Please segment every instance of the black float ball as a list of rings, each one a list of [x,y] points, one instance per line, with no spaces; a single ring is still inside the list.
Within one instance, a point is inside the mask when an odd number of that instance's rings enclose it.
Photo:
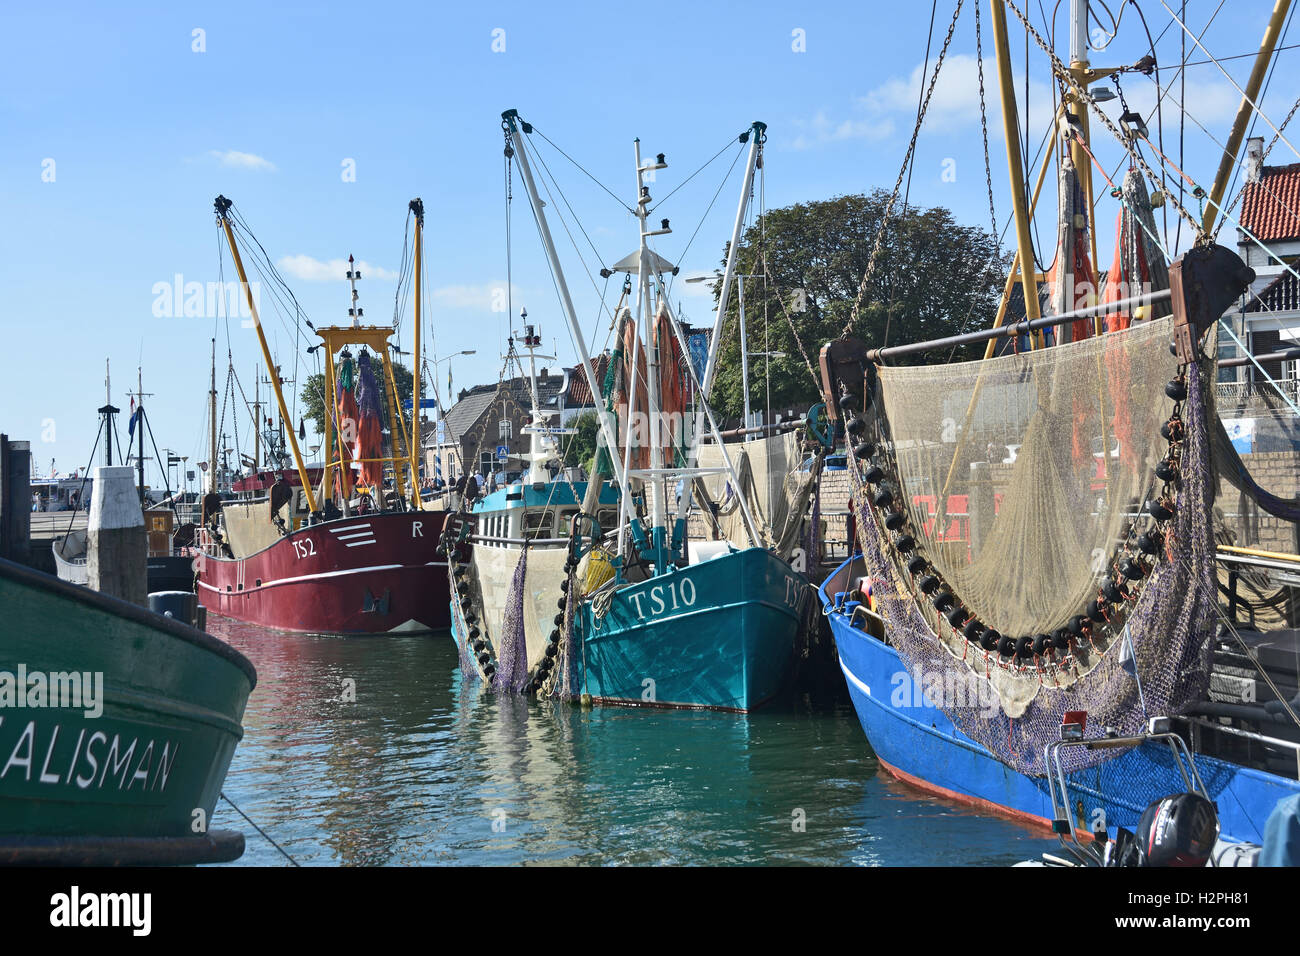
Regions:
[[[872,499],[875,506],[879,509],[884,509],[889,507],[893,500],[892,495],[887,489],[882,489]]]
[[[1087,615],[1093,622],[1104,623],[1107,619],[1097,600],[1091,600],[1087,606],[1086,611]]]
[[[876,449],[875,444],[869,441],[865,441],[854,446],[854,453],[857,458],[862,459],[870,458],[875,453]]]
[[[1023,660],[1031,658],[1034,653],[1035,638],[1025,635],[1016,640],[1015,649],[1016,657]]]
[[[963,629],[963,635],[968,641],[975,642],[979,640],[985,629],[980,621],[973,619],[966,623]]]
[[[1172,507],[1158,500],[1147,500],[1144,505],[1144,510],[1158,521],[1166,521],[1172,518],[1174,514]]]
[[[1165,393],[1172,400],[1181,402],[1187,398],[1187,388],[1185,383],[1177,379],[1168,382],[1165,387]]]
[[[943,613],[953,606],[955,599],[952,594],[946,591],[938,591],[932,598],[932,604],[939,613]]]
[[[1017,644],[1016,639],[1008,635],[1002,635],[999,640],[997,646],[997,650],[1000,656],[1005,657],[1012,657],[1015,653]]]
[[[1041,656],[1048,650],[1055,646],[1051,635],[1041,633],[1034,636],[1032,640],[1032,654],[1035,656]]]
[[[910,559],[907,565],[908,572],[914,576],[920,574],[926,570],[928,566],[927,561],[922,557],[918,555]]]
[[[1116,584],[1115,582],[1107,580],[1101,587],[1101,591],[1107,601],[1114,604],[1122,602],[1124,598],[1124,594]]]
[[[863,475],[864,480],[871,484],[879,484],[886,476],[884,470],[878,466],[872,466]]]
[[[891,531],[897,531],[902,528],[905,522],[905,517],[901,512],[891,511],[886,516],[884,522],[885,527]]]
[[[1178,475],[1178,468],[1174,463],[1166,459],[1158,463],[1155,469],[1156,476],[1162,481],[1169,482],[1175,480]]]
[[[1064,651],[1068,649],[1071,633],[1065,629],[1057,629],[1052,636],[1052,644],[1055,649]]]
[[[910,535],[902,535],[895,540],[895,547],[902,553],[907,553],[912,551],[915,546],[915,539]]]
[[[921,591],[926,594],[930,594],[938,589],[940,585],[939,579],[932,575],[927,575],[919,580],[918,585]]]
[[[554,658],[558,652],[558,647],[554,644],[549,644],[545,651],[546,658]]]
[[[979,643],[982,649],[990,652],[995,650],[1000,644],[1002,637],[1000,633],[992,629],[987,629],[979,636]]]
[[[1141,564],[1133,559],[1127,557],[1121,561],[1119,568],[1122,574],[1125,578],[1135,581],[1140,579],[1144,576],[1145,571]]]
[[[950,609],[945,616],[951,626],[955,628],[961,627],[967,616],[967,611],[959,604]]]
[[[554,618],[554,624],[558,627],[563,625],[564,621],[564,613],[557,613]]]

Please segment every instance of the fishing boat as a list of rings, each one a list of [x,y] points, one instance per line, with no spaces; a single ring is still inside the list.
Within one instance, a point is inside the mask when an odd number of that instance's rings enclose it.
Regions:
[[[623,272],[628,276],[616,315],[622,385],[614,399],[620,407],[621,426],[608,406],[598,410],[603,453],[597,455],[597,482],[607,468],[617,490],[613,500],[591,493],[572,520],[559,574],[559,597],[537,614],[542,632],[548,615],[552,625],[536,664],[525,622],[528,599],[519,570],[500,632],[487,634],[472,607],[456,624],[467,640],[466,664],[501,689],[602,703],[749,712],[775,696],[789,674],[807,591],[787,562],[763,545],[747,504],[740,502],[748,540],[739,547],[725,541],[691,548],[685,532],[693,495],[690,482],[706,474],[726,473],[736,488],[742,487],[705,398],[712,372],[705,372],[703,388],[687,357],[689,350],[665,292],[663,275],[675,268],[648,247],[647,239],[671,233],[667,221],[651,229],[648,173],[668,167],[662,155],[643,163],[639,140],[634,146],[639,242],[637,251],[605,273]],[[503,114],[507,160],[518,165],[587,382],[597,381],[532,173],[527,136],[533,128],[512,109]],[[688,431],[688,402],[693,394],[723,461],[719,467],[700,467]],[[749,145],[742,195],[747,196],[766,127],[757,122],[739,138]],[[717,336],[735,263],[734,241],[715,330]],[[622,306],[630,298],[632,275],[638,281],[635,314]],[[633,437],[637,418],[649,423],[647,440]],[[617,528],[600,523],[616,502]],[[743,225],[746,201],[742,199],[734,231]],[[537,555],[524,546],[518,568]]]
[[[221,500],[215,466],[208,469],[209,482],[197,544],[198,592],[203,603],[216,614],[280,630],[350,634],[427,632],[448,627],[446,561],[435,554],[447,512],[428,507],[421,497],[419,415],[413,413],[408,427],[401,414],[392,367],[394,326],[363,325],[356,284],[361,275],[349,258],[350,323],[314,329],[325,355],[325,464],[313,474],[307,467],[292,426],[286,432],[293,472],[247,482],[235,500]],[[231,200],[218,196],[215,208],[250,308],[282,422],[290,418],[250,289],[232,225]],[[414,221],[415,361],[420,368],[424,205],[416,198],[409,206]],[[212,376],[211,444],[216,462],[216,376]],[[380,393],[386,394],[391,448],[385,451]],[[419,375],[415,376],[414,408],[419,409]]]
[[[1107,73],[1087,66],[1087,4],[1073,2],[1070,65],[1062,64],[1013,3],[992,3],[1020,261],[1033,261],[1008,58],[1006,10],[1016,14],[1053,63],[1071,110],[1054,143],[1062,165],[1062,219],[1056,262],[1044,277],[1013,267],[1006,289],[1021,284],[1024,319],[1006,320],[1006,294],[993,330],[876,349],[845,334],[822,349],[823,394],[846,439],[859,547],[819,588],[853,704],[875,755],[891,775],[941,797],[1073,836],[1076,827],[1104,838],[1135,825],[1152,801],[1193,789],[1215,802],[1223,840],[1256,845],[1277,802],[1300,792],[1300,699],[1294,698],[1295,631],[1254,638],[1218,605],[1216,476],[1225,476],[1271,515],[1295,515],[1251,483],[1215,412],[1216,334],[1225,312],[1247,292],[1256,273],[1210,236],[1253,97],[1249,92],[1214,189],[1204,219],[1193,218],[1170,194],[1162,198],[1197,231],[1194,248],[1169,264],[1163,260],[1143,179],[1155,179],[1135,144],[1150,142],[1134,117],[1120,138],[1133,167],[1110,194],[1121,203],[1115,262],[1098,302],[1071,293],[1090,276],[1091,211],[1089,109],[1110,127],[1087,86]],[[986,345],[985,360],[903,368],[889,363],[940,348]],[[1176,732],[1194,762],[1194,788],[1167,738]],[[1006,458],[984,452],[989,435],[1017,451]],[[1047,314],[1040,314],[1040,281],[1046,282]],[[996,356],[998,342],[1017,346]]]
[[[242,833],[207,829],[242,731],[241,720],[257,676],[251,663],[228,645],[180,622],[0,558],[0,602],[6,610],[0,646],[0,864],[157,865],[225,862],[240,857],[245,846]]]
[[[587,507],[595,507],[594,519],[608,528],[615,524],[618,505],[617,490],[609,483],[560,478],[564,456],[559,441],[575,430],[551,424],[542,412],[536,361],[555,358],[538,353],[542,339],[535,325],[527,323],[527,310],[521,310],[521,330],[509,339],[505,373],[518,369],[528,384],[529,424],[522,429],[530,442],[521,479],[465,504],[458,527],[463,527],[472,550],[467,560],[449,563],[452,633],[464,658],[489,681],[496,681],[502,655],[509,657],[502,674],[513,671],[519,658],[531,685],[553,665],[549,634],[553,631],[551,617],[563,601],[573,522]],[[522,369],[521,345],[528,358],[528,369]]]

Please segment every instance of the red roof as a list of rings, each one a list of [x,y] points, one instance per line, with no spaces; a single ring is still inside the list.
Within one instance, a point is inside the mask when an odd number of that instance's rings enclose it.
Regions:
[[[591,390],[588,386],[584,366],[580,365],[574,368],[570,375],[568,393],[565,398],[566,406],[579,408],[594,405]],[[609,358],[608,354],[603,353],[593,358],[593,372],[602,383],[608,367]]]
[[[1300,239],[1300,162],[1285,166],[1261,167],[1259,181],[1245,185],[1240,223],[1263,243]]]

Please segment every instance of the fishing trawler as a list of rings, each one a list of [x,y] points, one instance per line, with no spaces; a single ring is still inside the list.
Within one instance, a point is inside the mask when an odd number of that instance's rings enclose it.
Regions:
[[[201,601],[217,614],[281,630],[351,634],[424,632],[448,626],[448,595],[443,561],[435,553],[447,512],[428,508],[421,496],[419,415],[414,411],[408,428],[402,417],[389,355],[395,330],[392,326],[362,325],[356,282],[361,277],[354,266],[348,272],[352,295],[349,325],[314,329],[325,352],[325,464],[310,472],[291,427],[287,438],[295,468],[245,483],[242,497],[224,501],[218,493],[215,467],[208,468],[209,484],[197,541],[198,591]],[[236,242],[230,200],[218,196],[215,208],[250,308],[282,421],[290,418]],[[414,219],[415,361],[420,368],[423,204],[417,198],[409,204]],[[386,392],[391,450],[383,449],[380,391]],[[212,448],[216,462],[215,372],[212,387]],[[413,409],[419,409],[419,374],[415,376]]]
[[[1217,543],[1216,476],[1268,513],[1296,520],[1295,505],[1264,494],[1234,450],[1215,411],[1216,336],[1223,314],[1248,291],[1255,272],[1211,237],[1258,85],[1247,91],[1215,183],[1202,219],[1191,216],[1170,193],[1160,197],[1195,229],[1196,245],[1167,267],[1143,178],[1159,182],[1138,146],[1152,146],[1139,117],[1126,115],[1122,134],[1099,108],[1087,85],[1108,74],[1087,64],[1087,3],[1073,2],[1070,63],[1063,64],[1012,2],[992,4],[1019,249],[994,328],[938,341],[872,349],[846,332],[822,350],[823,393],[848,445],[859,553],[843,563],[819,588],[854,707],[881,766],[903,781],[955,801],[1074,836],[1077,827],[1105,839],[1136,825],[1147,806],[1173,793],[1195,791],[1214,801],[1223,840],[1257,845],[1279,799],[1300,793],[1300,728],[1293,662],[1295,631],[1254,637],[1218,605],[1223,550]],[[1068,91],[1052,153],[1061,159],[1062,215],[1056,264],[1042,277],[1034,270],[1008,53],[1006,11],[1015,12]],[[1129,175],[1110,192],[1121,204],[1115,261],[1098,303],[1072,294],[1092,279],[1091,166],[1096,165],[1086,123],[1090,109],[1115,134],[1131,160]],[[984,343],[984,361],[894,368],[889,360]],[[1286,557],[1238,549],[1234,560],[1287,569]],[[983,453],[984,435],[1016,446],[1015,457],[995,461]],[[1275,8],[1260,62],[1266,66],[1288,5]],[[1013,281],[1023,288],[1024,320],[1005,321]],[[1195,761],[1190,777],[1169,732],[1175,732]],[[1040,281],[1047,282],[1048,314],[1040,315]],[[995,356],[997,342],[1018,347]]]
[[[519,481],[487,492],[460,515],[473,552],[467,561],[450,561],[452,632],[466,664],[471,661],[487,681],[519,680],[518,671],[528,674],[525,685],[537,691],[554,665],[552,616],[563,601],[573,522],[588,508],[593,508],[596,522],[607,528],[616,525],[618,491],[610,482],[574,480],[557,476],[564,459],[560,437],[573,434],[574,429],[550,425],[542,411],[537,376],[537,360],[555,358],[539,354],[541,339],[536,326],[527,323],[527,310],[521,310],[522,329],[509,339],[506,370],[516,365],[528,384],[529,422],[523,430],[530,442]],[[518,345],[528,354],[528,370],[523,370]]]
[[[528,599],[537,589],[524,587],[524,564],[538,553],[522,549],[508,610],[497,633],[483,632],[484,621],[473,608],[458,610],[457,631],[466,635],[465,663],[500,689],[603,703],[750,711],[776,695],[788,674],[807,592],[787,562],[763,545],[747,504],[740,502],[748,540],[739,547],[723,540],[708,548],[690,546],[684,533],[693,497],[689,483],[706,474],[726,473],[736,488],[742,487],[691,364],[681,328],[665,295],[663,275],[674,268],[649,248],[647,239],[671,232],[665,220],[657,230],[650,229],[647,173],[667,167],[662,155],[643,163],[638,140],[636,148],[638,251],[606,272],[624,271],[629,277],[615,315],[618,327],[615,375],[623,384],[605,395],[606,406],[598,411],[603,454],[598,454],[595,482],[610,474],[618,491],[615,499],[587,494],[581,513],[574,516],[565,549],[551,556],[560,566],[556,602],[538,612],[538,630],[545,631],[545,615],[553,614],[551,629],[535,665],[534,637],[526,629]],[[518,164],[587,382],[597,381],[533,177],[526,138],[532,127],[512,109],[503,114],[507,159]],[[686,412],[693,394],[721,455],[720,467],[698,467]],[[766,127],[758,122],[739,139],[750,146],[742,195],[747,195]],[[736,255],[733,243],[715,333],[720,326]],[[634,274],[639,284],[635,316],[625,308]],[[647,440],[632,435],[637,417],[651,423]],[[742,198],[735,231],[742,227],[745,206]],[[617,528],[601,523],[602,512],[617,521]],[[473,586],[463,580],[457,590],[470,595]]]

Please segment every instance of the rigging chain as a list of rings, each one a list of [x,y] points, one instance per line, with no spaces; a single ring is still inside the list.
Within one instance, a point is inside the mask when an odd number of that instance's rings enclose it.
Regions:
[[[891,217],[901,186],[914,154],[918,137],[947,52],[951,43],[964,0],[958,1],[944,41],[936,62],[936,66],[924,99],[918,111],[910,142],[888,203],[879,225],[863,278],[859,286],[856,298],[848,320],[840,334],[847,338],[858,317],[865,292],[874,273],[877,260],[882,247],[886,228]]]
[[[1015,4],[1013,0],[1006,0],[1006,6],[1014,13],[1024,26],[1027,32],[1047,55],[1057,75],[1069,85],[1077,98],[1089,106],[1108,130],[1153,183],[1159,182],[1159,178],[1125,135],[1115,125],[1090,94],[1074,77],[1046,43],[1026,16]],[[1199,221],[1189,213],[1187,209],[1170,195],[1166,195],[1166,199],[1191,226],[1197,238],[1197,243],[1208,241]]]
[[[996,252],[1000,252],[1000,242],[998,237],[997,222],[991,173],[991,165],[989,153],[985,87],[985,79],[983,67],[982,45],[979,2],[974,4],[975,14],[975,29],[980,106],[980,115],[987,189],[989,203],[991,226],[990,235],[994,242]]]

